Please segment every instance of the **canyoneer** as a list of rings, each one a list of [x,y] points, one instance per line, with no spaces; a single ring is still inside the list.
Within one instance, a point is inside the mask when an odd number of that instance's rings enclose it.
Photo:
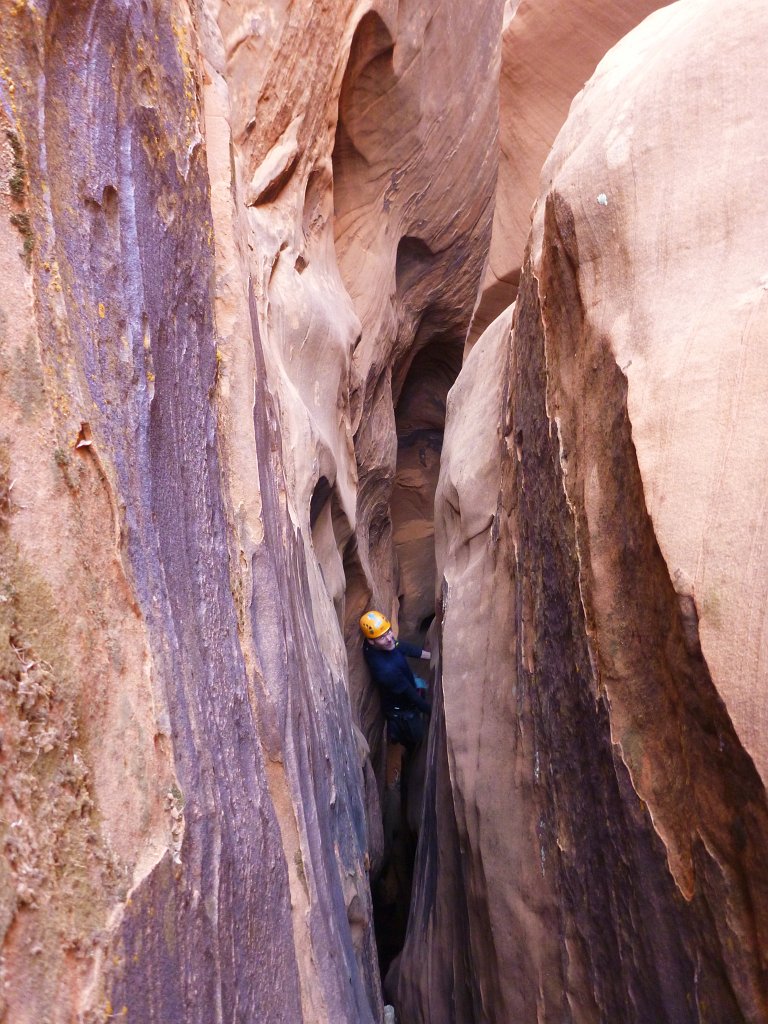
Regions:
[[[423,737],[425,729],[424,715],[430,715],[431,707],[425,696],[427,684],[413,674],[406,657],[430,660],[431,655],[429,651],[397,639],[392,630],[391,624],[383,614],[375,610],[369,610],[359,620],[360,628],[365,638],[363,646],[364,657],[381,696],[382,707],[387,723],[388,741],[393,744],[400,744],[408,750],[414,749]]]

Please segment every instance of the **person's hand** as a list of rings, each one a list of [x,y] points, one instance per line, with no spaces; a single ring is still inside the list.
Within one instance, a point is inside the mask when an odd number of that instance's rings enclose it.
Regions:
[[[420,657],[423,660],[430,660],[431,658],[431,652],[423,649],[421,652]]]

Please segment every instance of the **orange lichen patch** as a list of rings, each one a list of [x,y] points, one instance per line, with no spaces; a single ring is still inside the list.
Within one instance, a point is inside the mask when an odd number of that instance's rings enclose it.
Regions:
[[[186,102],[184,118],[184,127],[188,140],[199,133],[200,127],[199,91],[197,76],[197,62],[190,52],[194,47],[193,27],[187,22],[180,23],[172,19],[171,26],[176,42],[176,47],[182,66],[184,78],[183,95]]]
[[[0,71],[0,76],[5,81],[7,90],[13,102],[16,89],[15,83],[11,75],[10,67],[6,66]]]

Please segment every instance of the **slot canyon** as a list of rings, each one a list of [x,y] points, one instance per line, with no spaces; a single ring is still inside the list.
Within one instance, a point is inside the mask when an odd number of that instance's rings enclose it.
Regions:
[[[768,0],[161,0],[0,0],[0,1023],[22,1024],[768,1024],[768,404]],[[428,655],[411,666],[429,685],[425,738],[411,750],[389,741],[379,688],[365,661],[360,618],[373,608]]]

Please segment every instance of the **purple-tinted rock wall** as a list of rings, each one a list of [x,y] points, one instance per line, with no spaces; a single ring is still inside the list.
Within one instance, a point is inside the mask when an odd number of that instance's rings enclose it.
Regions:
[[[220,366],[215,322],[212,217],[200,107],[201,68],[195,28],[184,5],[62,3],[19,12],[14,48],[16,125],[24,146],[35,253],[31,268],[42,362],[60,394],[74,394],[85,425],[78,433],[62,404],[58,410],[60,434],[87,439],[75,457],[96,463],[110,497],[121,558],[147,638],[154,685],[161,696],[154,745],[170,756],[177,781],[168,797],[174,828],[167,854],[141,871],[96,943],[106,951],[97,1004],[140,1021],[314,1020],[313,1004],[324,1004],[335,1020],[377,1021],[381,1006],[365,875],[367,842],[362,774],[344,679],[333,675],[316,646],[303,547],[287,517],[280,436],[274,402],[268,390],[255,307],[252,316],[256,364],[253,423],[264,533],[251,567],[252,595],[234,601],[227,501],[220,459],[216,399]],[[285,774],[290,801],[280,813],[296,817],[300,848],[293,866],[311,902],[304,935],[294,933],[288,866],[268,774]],[[246,667],[238,615],[249,608],[263,686],[254,687]],[[299,962],[305,955],[314,959],[321,993],[301,993]]]
[[[93,447],[111,465],[125,560],[149,634],[154,664],[167,701],[174,762],[183,799],[185,830],[177,864],[165,858],[131,897],[115,939],[111,1003],[127,1009],[129,1019],[166,1021],[270,1019],[295,1022],[301,1014],[285,862],[245,676],[228,573],[226,532],[213,404],[217,367],[211,280],[213,269],[207,175],[202,139],[196,135],[194,79],[170,16],[141,4],[56,4],[48,13],[40,96],[26,96],[22,120],[30,143],[34,124],[41,123],[33,188],[49,183],[50,197],[39,196],[38,256],[60,267],[65,337],[52,309],[44,312],[39,322],[60,328],[42,336],[46,359],[73,358],[94,402]]]

